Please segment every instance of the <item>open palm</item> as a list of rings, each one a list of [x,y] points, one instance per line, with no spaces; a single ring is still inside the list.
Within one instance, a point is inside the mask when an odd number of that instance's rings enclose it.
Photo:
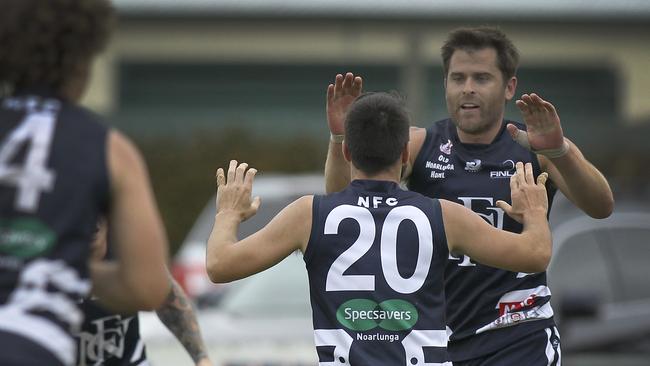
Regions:
[[[527,127],[527,136],[530,147],[535,151],[557,149],[563,147],[564,139],[559,117],[555,108],[552,104],[544,100],[536,94],[523,94],[521,99],[517,100],[516,104],[523,116],[523,120]],[[509,124],[507,129],[514,138],[519,132],[516,126]]]
[[[348,72],[345,76],[338,74],[335,79],[335,83],[328,86],[327,93],[327,115],[328,123],[331,133],[339,135],[344,134],[344,123],[346,114],[350,106],[361,93],[362,87],[362,78],[358,76],[355,77],[352,73]]]

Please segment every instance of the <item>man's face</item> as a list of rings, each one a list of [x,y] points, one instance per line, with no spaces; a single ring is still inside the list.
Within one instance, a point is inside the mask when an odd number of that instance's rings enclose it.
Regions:
[[[457,128],[468,135],[480,135],[491,130],[496,125],[500,125],[503,118],[506,101],[512,99],[516,85],[516,77],[504,82],[502,74],[497,65],[497,54],[494,48],[486,48],[478,50],[456,50],[450,60],[448,73],[445,80],[447,109]]]

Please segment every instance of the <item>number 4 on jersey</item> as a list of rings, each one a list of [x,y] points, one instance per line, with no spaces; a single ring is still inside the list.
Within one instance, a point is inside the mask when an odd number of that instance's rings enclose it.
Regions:
[[[35,212],[38,208],[41,192],[51,190],[54,184],[55,174],[52,170],[48,170],[45,165],[49,154],[52,137],[56,120],[54,113],[47,111],[29,113],[25,118],[5,139],[0,146],[0,184],[15,186],[17,190],[14,206],[16,210],[27,212]],[[12,163],[25,144],[28,144],[28,150],[22,166]]]

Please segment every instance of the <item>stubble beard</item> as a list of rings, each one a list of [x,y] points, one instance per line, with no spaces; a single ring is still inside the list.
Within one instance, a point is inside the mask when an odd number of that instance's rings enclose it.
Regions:
[[[479,112],[478,119],[473,118],[469,119],[460,117],[461,111],[456,109],[451,115],[451,119],[458,130],[468,135],[475,136],[479,136],[493,129],[494,125],[501,125],[502,121],[499,112],[493,108],[483,109]],[[484,104],[481,108],[486,108]]]

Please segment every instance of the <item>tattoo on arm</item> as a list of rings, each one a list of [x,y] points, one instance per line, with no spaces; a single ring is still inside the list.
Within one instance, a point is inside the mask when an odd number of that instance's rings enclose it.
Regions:
[[[172,289],[164,303],[156,312],[162,323],[170,330],[183,346],[195,363],[208,357],[193,308],[190,301],[178,283],[170,277],[171,285]]]

